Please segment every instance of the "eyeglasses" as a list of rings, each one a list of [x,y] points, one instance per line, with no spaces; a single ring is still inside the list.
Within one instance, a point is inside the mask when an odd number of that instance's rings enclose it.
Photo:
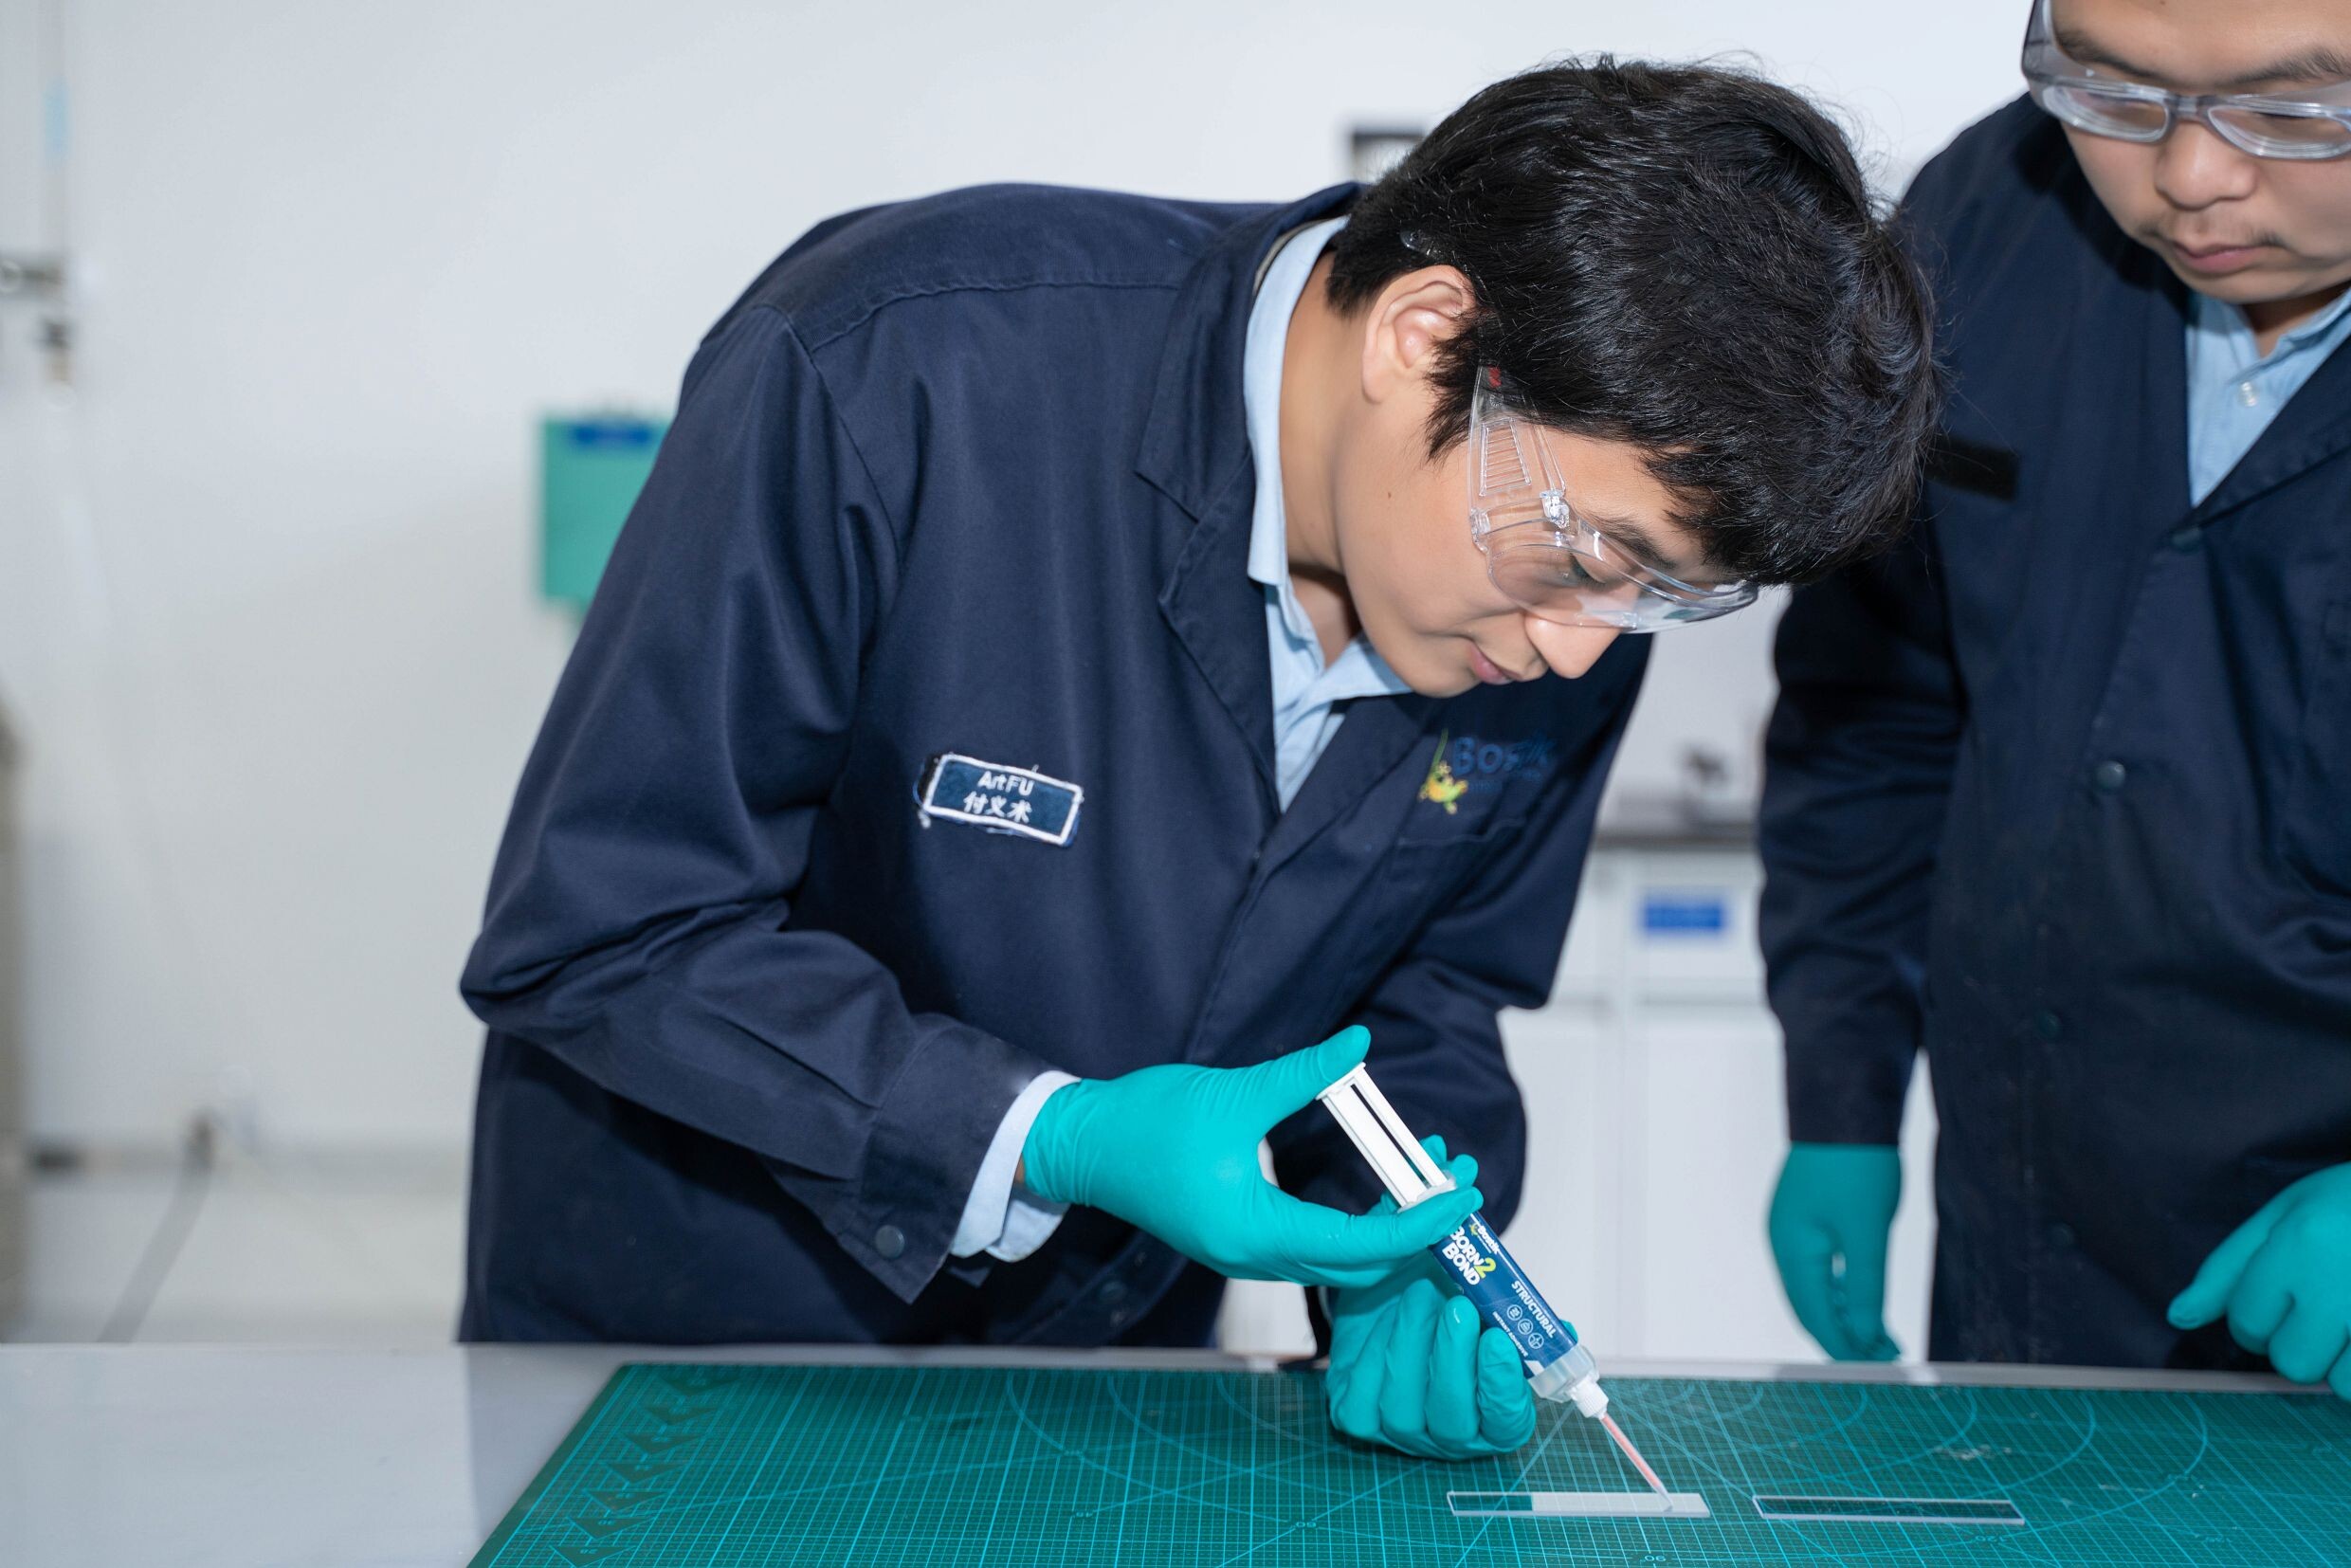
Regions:
[[[2201,123],[2231,145],[2257,157],[2292,160],[2324,160],[2351,155],[2351,82],[2327,83],[2284,97],[2259,94],[2181,94],[2115,77],[2105,68],[2085,64],[2066,55],[2053,41],[2049,0],[2036,0],[2024,42],[2021,64],[2033,102],[2062,122],[2090,134],[2141,143],[2159,142],[2182,119]]]
[[[1560,625],[1604,627],[1638,633],[1718,617],[1755,602],[1757,588],[1743,581],[1707,587],[1686,583],[1629,555],[1576,512],[1565,497],[1562,472],[1541,429],[1511,410],[1499,369],[1481,368],[1472,395],[1468,477],[1470,537],[1486,558],[1489,579],[1512,602],[1541,619]]]

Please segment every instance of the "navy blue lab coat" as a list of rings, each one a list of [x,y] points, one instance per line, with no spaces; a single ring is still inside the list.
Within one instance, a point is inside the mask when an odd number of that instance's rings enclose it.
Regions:
[[[1905,203],[1915,246],[1936,280],[1955,388],[1915,549],[1797,594],[1778,637],[1784,695],[1771,728],[1761,841],[1772,1000],[1786,1029],[1792,1136],[1816,1141],[1891,1141],[1915,1047],[1928,1051],[1941,1131],[1931,1355],[1941,1358],[2191,1367],[2251,1365],[2220,1327],[2182,1336],[2162,1314],[2214,1244],[2289,1181],[2351,1156],[2351,357],[2333,356],[2201,505],[2187,494],[2183,286],[2105,214],[2052,120],[2020,101],[1970,129],[1922,173]]]
[[[687,371],[679,413],[587,617],[519,787],[463,992],[489,1028],[476,1121],[465,1338],[670,1341],[1204,1342],[1222,1282],[1107,1216],[1076,1210],[1037,1255],[1010,1266],[946,1252],[985,1148],[1019,1086],[1048,1066],[1099,1078],[1166,1061],[1242,1067],[1368,1023],[1378,1078],[1412,1123],[1477,1153],[1497,1223],[1516,1208],[1523,1158],[1523,1113],[1498,1044],[1497,1009],[1537,1003],[1550,988],[1602,780],[1645,662],[1631,638],[1583,679],[1357,702],[1289,810],[1277,807],[1264,597],[1245,570],[1255,475],[1243,426],[1242,341],[1259,263],[1281,235],[1350,201],[1342,187],[1283,210],[1030,189],[967,191],[829,220],[784,253],[710,332]],[[925,761],[946,752],[1034,770],[1085,791],[1066,848],[917,814]],[[1311,1106],[1273,1139],[1285,1187],[1360,1210],[1377,1189],[1324,1113]],[[1440,750],[1469,789],[1449,808],[1423,792]]]

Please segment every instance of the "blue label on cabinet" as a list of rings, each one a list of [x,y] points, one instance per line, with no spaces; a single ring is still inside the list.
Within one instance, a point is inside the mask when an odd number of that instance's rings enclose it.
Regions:
[[[623,418],[572,422],[563,426],[564,438],[575,449],[613,451],[639,451],[654,447],[661,433],[661,428],[649,421]]]
[[[1728,896],[1715,891],[1674,890],[1666,892],[1651,891],[1643,896],[1641,921],[1644,934],[1686,937],[1721,937],[1728,929]]]

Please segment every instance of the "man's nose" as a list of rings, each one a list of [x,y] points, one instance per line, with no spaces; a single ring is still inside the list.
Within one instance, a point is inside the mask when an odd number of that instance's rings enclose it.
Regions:
[[[2193,210],[2251,194],[2258,179],[2257,159],[2232,145],[2200,122],[2182,122],[2158,146],[2154,180],[2160,194],[2174,207]]]
[[[1621,633],[1617,629],[1605,627],[1562,626],[1529,615],[1523,618],[1527,637],[1552,674],[1571,679],[1582,676]]]

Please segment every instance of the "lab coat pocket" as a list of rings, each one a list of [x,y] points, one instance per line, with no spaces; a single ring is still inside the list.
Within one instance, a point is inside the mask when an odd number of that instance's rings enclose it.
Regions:
[[[2327,898],[2351,899],[2351,596],[2327,605],[2293,749],[2293,770],[2281,821],[2281,847],[2289,868],[2315,892]]]
[[[1400,835],[1387,857],[1379,878],[1382,897],[1397,896],[1413,910],[1410,927],[1415,931],[1428,918],[1449,906],[1459,890],[1501,849],[1501,845],[1523,824],[1524,816],[1497,814],[1450,833],[1429,837]]]
[[[1487,845],[1518,829],[1524,816],[1496,812],[1449,819],[1431,813],[1428,820],[1414,823],[1398,834],[1392,855],[1411,854],[1425,851],[1440,853]]]

